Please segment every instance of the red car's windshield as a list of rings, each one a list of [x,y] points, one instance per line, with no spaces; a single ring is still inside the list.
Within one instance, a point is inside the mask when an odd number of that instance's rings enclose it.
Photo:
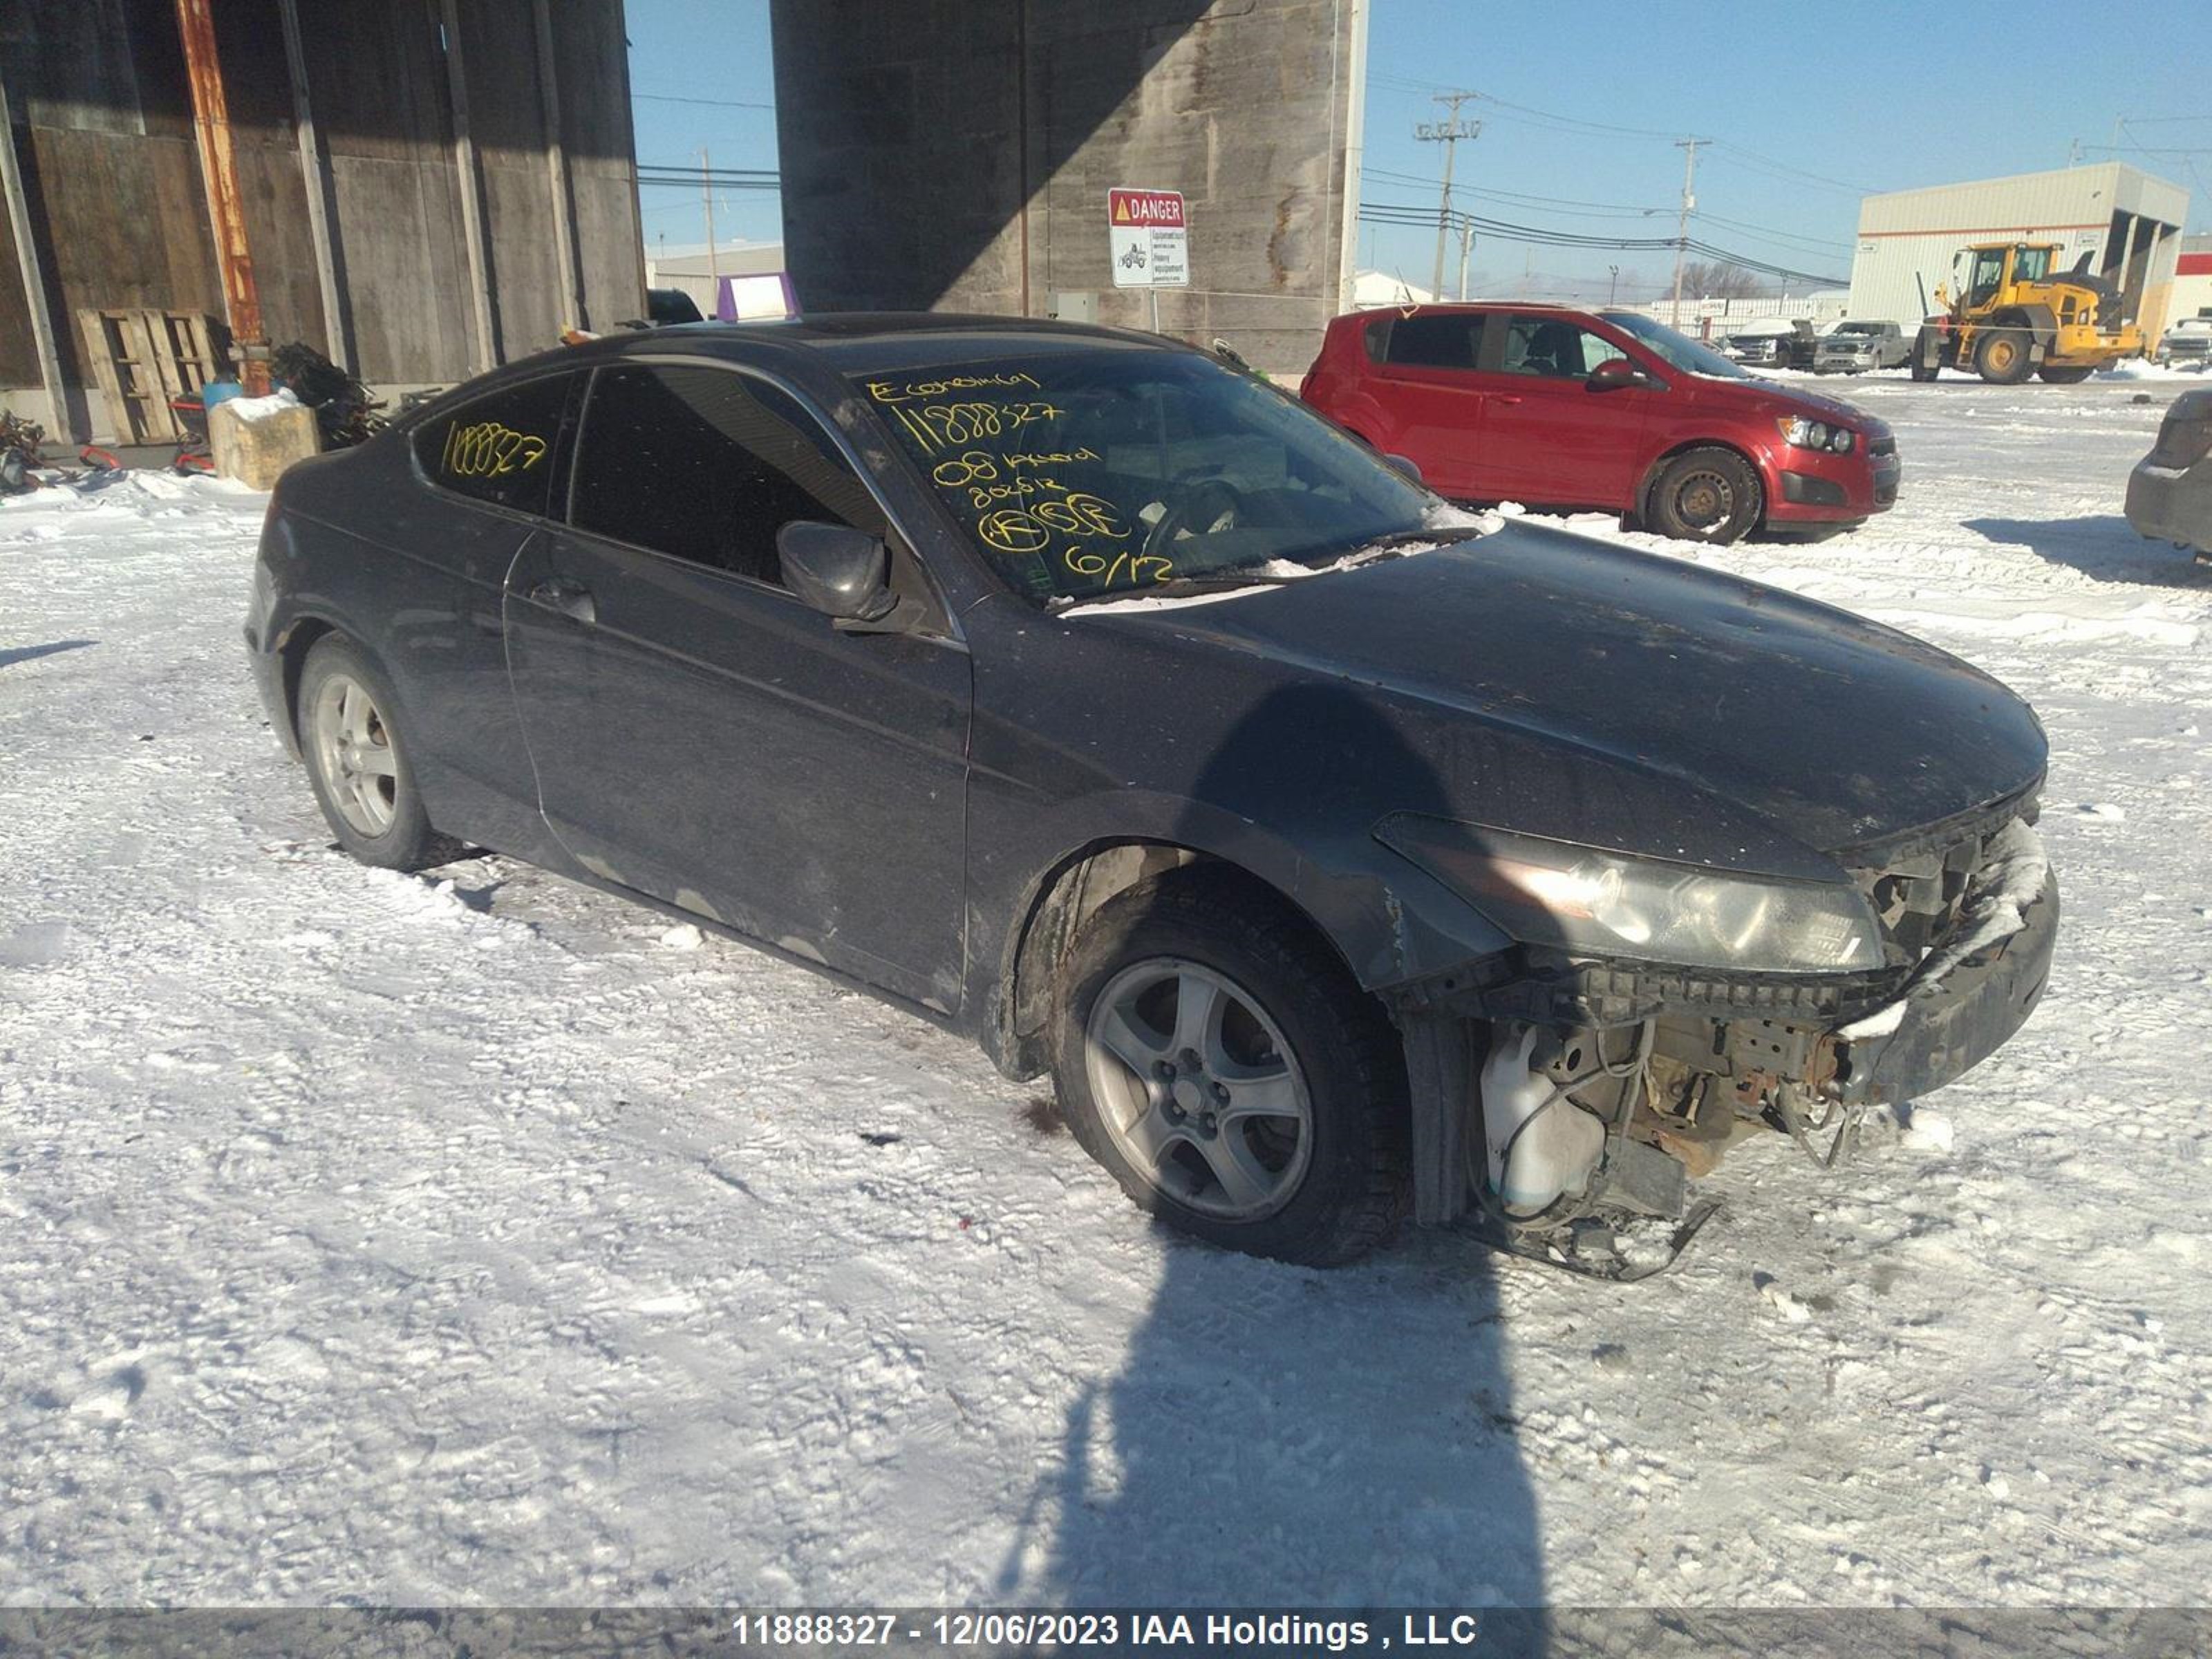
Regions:
[[[1678,331],[1637,313],[1607,312],[1601,313],[1606,322],[1626,333],[1674,368],[1693,374],[1722,379],[1745,380],[1755,378],[1740,366]]]

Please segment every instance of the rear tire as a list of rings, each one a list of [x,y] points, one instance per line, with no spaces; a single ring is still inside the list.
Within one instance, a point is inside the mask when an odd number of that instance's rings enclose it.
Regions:
[[[1747,461],[1730,449],[1710,447],[1691,449],[1668,461],[1659,472],[1649,492],[1649,508],[1643,516],[1655,531],[1668,537],[1716,544],[1731,544],[1747,533],[1760,518],[1765,501],[1758,474]]]
[[[310,648],[302,670],[293,715],[313,793],[332,833],[347,853],[367,866],[411,872],[452,861],[467,852],[465,845],[437,833],[428,821],[397,715],[397,698],[387,678],[363,650],[342,635],[326,635]]]
[[[1318,939],[1266,899],[1182,869],[1138,884],[1105,903],[1087,925],[1063,971],[1054,1021],[1054,1079],[1073,1135],[1140,1208],[1182,1231],[1224,1248],[1316,1267],[1354,1261],[1389,1238],[1409,1203],[1407,1100],[1401,1048],[1386,1016]]]
[[[2027,330],[2013,327],[1984,329],[1976,344],[1975,370],[1985,382],[1996,385],[2017,385],[2028,378],[2033,368],[2032,347],[2033,337]]]
[[[2094,371],[2094,366],[2056,366],[2046,363],[2038,372],[2040,378],[2049,383],[2065,385],[2077,384],[2086,380]]]
[[[1940,374],[1940,346],[1929,330],[1923,329],[1917,337],[1907,364],[1910,378],[1916,382],[1933,382]]]

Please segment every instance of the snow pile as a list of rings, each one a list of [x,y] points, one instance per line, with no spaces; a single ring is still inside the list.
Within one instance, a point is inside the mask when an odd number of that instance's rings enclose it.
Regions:
[[[217,407],[229,411],[236,419],[250,424],[263,421],[289,410],[302,407],[300,401],[290,387],[279,387],[274,393],[257,398],[240,397],[230,398]]]
[[[2131,358],[2119,361],[2108,368],[2097,371],[2091,378],[2097,380],[2122,382],[2159,380],[2202,381],[2205,377],[2208,366],[2201,362],[2192,366],[2160,365],[2144,358]]]

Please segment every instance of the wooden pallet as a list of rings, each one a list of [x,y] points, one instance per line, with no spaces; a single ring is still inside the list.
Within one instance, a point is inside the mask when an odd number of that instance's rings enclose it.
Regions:
[[[76,313],[94,375],[106,403],[112,441],[131,444],[181,442],[190,434],[170,406],[173,398],[198,398],[203,386],[225,371],[223,356],[216,344],[219,325],[208,314],[150,308],[82,308]]]

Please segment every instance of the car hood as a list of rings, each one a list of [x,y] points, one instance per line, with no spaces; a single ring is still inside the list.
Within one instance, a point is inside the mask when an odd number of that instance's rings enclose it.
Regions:
[[[1773,588],[1562,531],[1518,522],[1475,541],[1272,586],[1206,605],[1130,611],[1101,620],[1173,634],[1189,644],[1250,653],[1310,683],[1334,682],[1395,711],[1399,729],[1430,757],[1445,809],[1476,822],[1702,862],[1809,876],[1834,867],[1804,859],[1881,843],[2014,795],[2037,782],[2045,766],[2045,738],[2028,707],[1989,676],[1910,636]]]
[[[1806,416],[1833,422],[1840,421],[1875,435],[1888,435],[1890,429],[1885,422],[1848,401],[1813,391],[1777,385],[1765,391],[1765,408],[1776,415]]]

